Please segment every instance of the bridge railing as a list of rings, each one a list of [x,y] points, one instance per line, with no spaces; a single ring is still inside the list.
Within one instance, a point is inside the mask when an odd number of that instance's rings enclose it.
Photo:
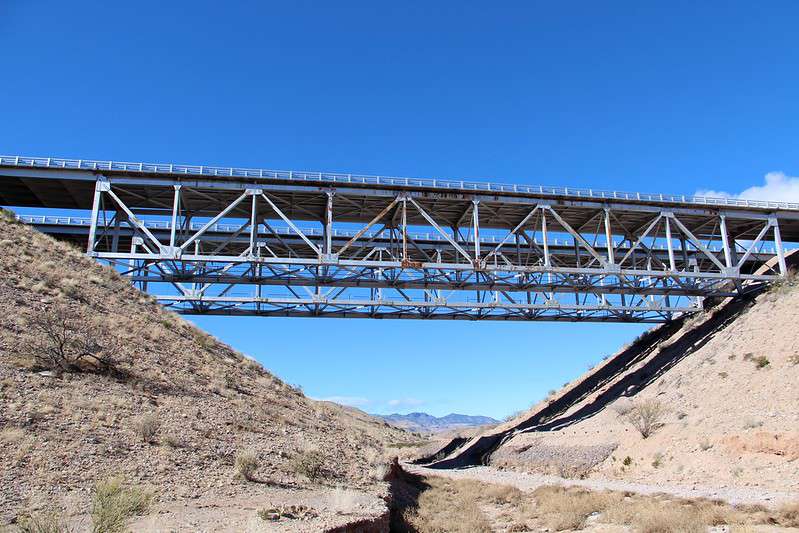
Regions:
[[[541,196],[565,196],[590,199],[635,201],[686,204],[774,209],[799,210],[799,203],[731,198],[611,191],[595,189],[525,185],[521,184],[503,184],[487,182],[430,178],[412,178],[321,172],[288,171],[227,167],[131,162],[125,162],[45,157],[0,156],[0,166],[33,167],[99,171],[113,171],[217,177],[263,178],[294,181],[319,181],[340,184],[376,185],[464,190],[468,191],[531,194]]]

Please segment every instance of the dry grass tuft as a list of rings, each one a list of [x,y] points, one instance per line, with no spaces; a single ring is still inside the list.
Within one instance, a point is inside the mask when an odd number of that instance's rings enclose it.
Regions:
[[[778,515],[777,520],[780,525],[784,527],[792,527],[799,528],[799,502],[788,504],[786,504],[780,507],[777,512]]]
[[[309,481],[314,481],[323,476],[325,465],[325,456],[319,450],[313,449],[309,449],[300,452],[293,458],[292,465],[295,472],[306,477]]]
[[[236,455],[234,465],[235,470],[240,477],[248,481],[256,481],[255,475],[258,468],[259,464],[256,452],[253,450],[245,450]]]
[[[133,516],[146,514],[149,510],[152,500],[152,495],[135,487],[124,487],[122,478],[116,477],[97,483],[91,509],[92,526],[92,533],[121,533],[125,531],[128,523]]]
[[[136,433],[145,443],[149,443],[151,444],[156,442],[156,436],[161,426],[161,422],[156,415],[151,413],[152,414],[147,414],[140,417],[134,422],[134,429]]]
[[[475,497],[474,483],[466,482],[458,482],[441,478],[428,478],[430,488],[420,494],[416,508],[405,512],[403,517],[410,530],[420,533],[490,533],[492,530],[490,522],[480,509],[479,502]]]
[[[21,519],[17,525],[19,533],[72,533],[77,531],[75,528],[71,527],[61,514],[56,511],[50,511],[43,513],[29,516]]]
[[[13,445],[18,444],[25,438],[25,432],[20,428],[5,428],[0,431],[0,442],[8,443]]]
[[[711,527],[727,526],[729,531],[753,531],[752,527],[762,524],[787,528],[799,528],[799,501],[771,512],[763,506],[743,506],[733,507],[721,501],[704,499],[688,500],[662,495],[647,496],[616,492],[594,492],[581,488],[566,488],[559,486],[540,487],[531,493],[520,491],[514,488],[468,480],[428,477],[417,482],[420,492],[415,505],[406,505],[401,515],[405,523],[398,529],[426,533],[480,531],[549,531],[580,530],[596,522],[624,527],[637,533],[704,533]]]
[[[641,533],[703,533],[707,530],[696,509],[678,504],[664,504],[654,501],[648,501],[635,506],[636,512],[631,524]]]
[[[174,435],[170,434],[162,437],[161,440],[161,444],[167,447],[172,448],[180,448],[184,445],[179,438]]]
[[[561,487],[546,486],[540,488],[533,492],[533,496],[537,504],[537,510],[547,527],[555,530],[580,529],[584,526],[588,517],[594,513],[601,513],[619,501],[620,497],[616,494],[608,493],[592,492],[581,489],[568,489]]]

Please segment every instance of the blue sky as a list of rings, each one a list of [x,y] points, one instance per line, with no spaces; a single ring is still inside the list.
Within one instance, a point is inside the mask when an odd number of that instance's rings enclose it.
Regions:
[[[797,135],[799,112],[799,50],[794,33],[799,7],[795,2],[534,2],[154,2],[2,0],[0,4],[0,103],[0,149],[1,153],[459,178],[689,194],[701,190],[784,197],[799,194]],[[501,417],[534,402],[637,334],[641,326],[294,319],[200,318],[195,321],[315,398],[340,397],[373,412],[423,410],[440,415],[453,411]],[[777,186],[756,189],[770,171]]]

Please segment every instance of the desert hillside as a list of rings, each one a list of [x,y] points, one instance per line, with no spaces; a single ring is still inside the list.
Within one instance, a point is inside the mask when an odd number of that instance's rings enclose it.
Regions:
[[[524,414],[438,457],[440,467],[484,461],[496,467],[573,477],[606,478],[653,484],[749,487],[789,491],[799,490],[799,327],[799,288],[795,278],[759,293],[714,306],[699,315],[655,328],[594,369]]]
[[[300,391],[280,381],[253,360],[229,348],[135,290],[119,274],[88,259],[80,251],[15,222],[3,212],[0,227],[0,526],[32,513],[52,510],[77,519],[88,512],[96,482],[116,477],[151,494],[159,527],[199,530],[238,529],[257,518],[256,510],[294,504],[313,508],[303,522],[310,531],[342,522],[334,516],[372,512],[370,496],[380,494],[385,447],[411,438],[408,434],[370,417],[306,398]],[[269,327],[261,333],[268,344]],[[148,529],[147,516],[138,529]]]

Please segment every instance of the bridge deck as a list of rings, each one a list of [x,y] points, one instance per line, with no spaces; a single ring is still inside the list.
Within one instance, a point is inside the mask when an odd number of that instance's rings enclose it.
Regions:
[[[659,321],[699,307],[702,297],[728,295],[747,281],[769,281],[785,274],[785,248],[799,244],[799,204],[433,179],[401,178],[344,174],[0,156],[0,203],[8,206],[83,210],[86,218],[27,220],[42,230],[68,240],[87,243],[90,255],[116,266],[171,307],[186,313],[261,314],[527,320],[594,320]]]

